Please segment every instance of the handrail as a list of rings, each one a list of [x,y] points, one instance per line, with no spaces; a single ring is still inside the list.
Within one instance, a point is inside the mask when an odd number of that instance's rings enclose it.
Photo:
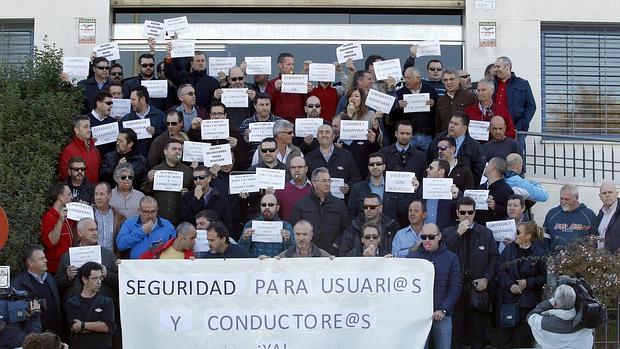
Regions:
[[[611,138],[592,136],[565,135],[560,134],[544,133],[524,131],[517,131],[519,134],[527,136],[535,136],[549,138],[554,138],[584,141],[606,142],[613,143],[620,143],[620,136],[617,136],[617,138]]]

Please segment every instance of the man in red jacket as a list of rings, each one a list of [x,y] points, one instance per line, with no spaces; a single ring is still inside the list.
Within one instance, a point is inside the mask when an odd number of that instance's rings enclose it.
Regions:
[[[44,253],[48,264],[48,271],[52,273],[56,273],[60,258],[69,248],[73,246],[77,238],[77,233],[75,221],[66,219],[67,211],[65,204],[72,202],[71,191],[69,187],[66,183],[59,183],[52,186],[49,193],[53,205],[42,215],[41,222],[40,237],[42,242],[45,247]]]
[[[506,136],[515,139],[516,135],[515,127],[510,114],[507,108],[493,101],[494,86],[493,81],[484,79],[483,79],[478,82],[477,89],[477,95],[479,102],[468,105],[463,110],[471,120],[490,121],[493,116],[501,116],[506,123]]]
[[[99,183],[99,173],[101,162],[101,157],[99,151],[95,146],[95,142],[91,137],[91,130],[89,116],[78,116],[73,119],[73,128],[74,134],[71,142],[64,147],[61,153],[58,166],[58,175],[60,180],[63,181],[67,178],[69,161],[73,157],[81,157],[84,161],[86,165],[86,177],[90,183]]]
[[[300,115],[304,115],[304,104],[308,94],[281,93],[282,82],[281,78],[282,74],[294,74],[294,65],[295,63],[293,55],[289,53],[281,53],[278,57],[278,67],[281,73],[275,78],[268,81],[266,88],[266,93],[271,96],[272,109],[272,113],[293,123],[296,117]],[[304,62],[304,70],[300,74],[307,74],[306,66],[309,62]]]
[[[195,258],[193,249],[196,241],[197,233],[195,228],[191,223],[183,222],[177,228],[177,237],[171,239],[164,243],[155,246],[140,256],[141,259],[193,259]]]

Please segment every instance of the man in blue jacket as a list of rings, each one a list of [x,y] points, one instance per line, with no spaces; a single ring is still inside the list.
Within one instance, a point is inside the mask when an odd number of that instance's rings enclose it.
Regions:
[[[512,63],[509,57],[502,56],[496,59],[494,66],[496,78],[495,81],[495,93],[493,97],[494,102],[507,108],[509,111],[516,129],[518,132],[517,139],[524,154],[525,152],[525,135],[518,133],[521,131],[528,131],[530,123],[536,110],[536,103],[529,82],[526,80],[516,76],[512,70]]]
[[[429,343],[432,337],[436,349],[447,349],[451,347],[452,331],[452,316],[454,307],[460,296],[462,287],[460,263],[456,254],[448,250],[441,241],[442,236],[438,226],[432,223],[424,225],[420,234],[421,244],[413,251],[409,253],[408,257],[425,259],[433,263],[435,270],[433,297],[434,312],[432,316],[433,322],[430,334],[426,344],[424,348],[429,348]]]
[[[551,209],[547,214],[543,226],[545,229],[545,241],[551,249],[557,248],[587,237],[589,235],[597,235],[598,222],[596,214],[584,204],[579,202],[579,195],[577,187],[573,184],[567,184],[561,187],[560,196],[560,205]]]

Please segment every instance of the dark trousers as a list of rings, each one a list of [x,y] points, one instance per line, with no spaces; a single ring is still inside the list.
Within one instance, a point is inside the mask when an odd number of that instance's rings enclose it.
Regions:
[[[519,320],[516,326],[511,328],[503,328],[498,326],[497,338],[498,348],[525,348],[532,347],[534,342],[530,327],[526,320],[526,315],[534,308],[519,308]]]
[[[452,349],[461,349],[465,339],[465,343],[468,337],[472,349],[479,349],[484,348],[484,344],[486,332],[486,325],[489,314],[477,311],[468,306],[468,296],[466,292],[459,299],[454,308],[452,338]]]

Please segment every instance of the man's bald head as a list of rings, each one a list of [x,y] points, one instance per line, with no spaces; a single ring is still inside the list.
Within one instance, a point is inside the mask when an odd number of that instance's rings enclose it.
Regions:
[[[491,118],[490,123],[490,131],[492,140],[496,141],[500,141],[504,139],[506,136],[505,137],[506,131],[506,123],[502,116],[496,115]]]
[[[519,174],[521,173],[523,164],[523,160],[521,156],[516,153],[512,153],[506,156],[506,163],[507,169],[516,173]]]

